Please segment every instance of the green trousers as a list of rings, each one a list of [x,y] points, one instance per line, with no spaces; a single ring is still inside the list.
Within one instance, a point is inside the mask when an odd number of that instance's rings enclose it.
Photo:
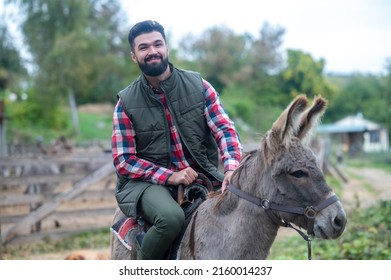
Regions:
[[[165,187],[158,185],[152,185],[143,192],[139,205],[141,213],[145,220],[151,224],[152,226],[144,237],[141,246],[141,255],[138,259],[143,259],[156,260],[163,259],[169,247],[181,230],[183,226],[185,218],[183,210],[171,195],[170,191]]]

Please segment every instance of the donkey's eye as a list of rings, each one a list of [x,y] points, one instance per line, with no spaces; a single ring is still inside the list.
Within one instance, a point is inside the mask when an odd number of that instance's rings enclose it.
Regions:
[[[309,177],[307,176],[309,175],[305,172],[301,170],[297,170],[299,171],[292,172],[291,175],[297,178]]]

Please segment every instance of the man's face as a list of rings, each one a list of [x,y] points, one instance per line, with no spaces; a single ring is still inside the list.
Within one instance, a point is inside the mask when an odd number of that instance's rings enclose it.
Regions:
[[[149,76],[158,76],[162,74],[167,69],[168,65],[168,48],[162,35],[159,32],[155,31],[154,32],[142,34],[136,37],[134,41],[134,52],[131,52],[131,56],[133,61],[138,64],[140,68],[143,73]]]

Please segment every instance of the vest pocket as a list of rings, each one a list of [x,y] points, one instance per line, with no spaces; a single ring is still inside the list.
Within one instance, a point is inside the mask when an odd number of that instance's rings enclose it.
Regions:
[[[136,137],[137,155],[141,158],[153,162],[153,163],[165,166],[167,165],[167,157],[168,153],[169,145],[166,140],[165,131],[158,130],[160,131],[151,131],[138,133]]]
[[[203,102],[199,102],[189,107],[184,108],[180,113],[182,115],[183,115],[199,107],[202,108],[202,112],[203,110],[204,103]]]

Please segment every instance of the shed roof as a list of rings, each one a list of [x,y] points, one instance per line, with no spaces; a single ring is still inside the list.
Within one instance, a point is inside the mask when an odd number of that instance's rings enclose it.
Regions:
[[[382,128],[382,126],[376,123],[366,119],[364,119],[362,114],[358,114],[354,116],[348,116],[332,124],[320,125],[317,130],[320,133],[347,133],[360,132],[378,130]]]

